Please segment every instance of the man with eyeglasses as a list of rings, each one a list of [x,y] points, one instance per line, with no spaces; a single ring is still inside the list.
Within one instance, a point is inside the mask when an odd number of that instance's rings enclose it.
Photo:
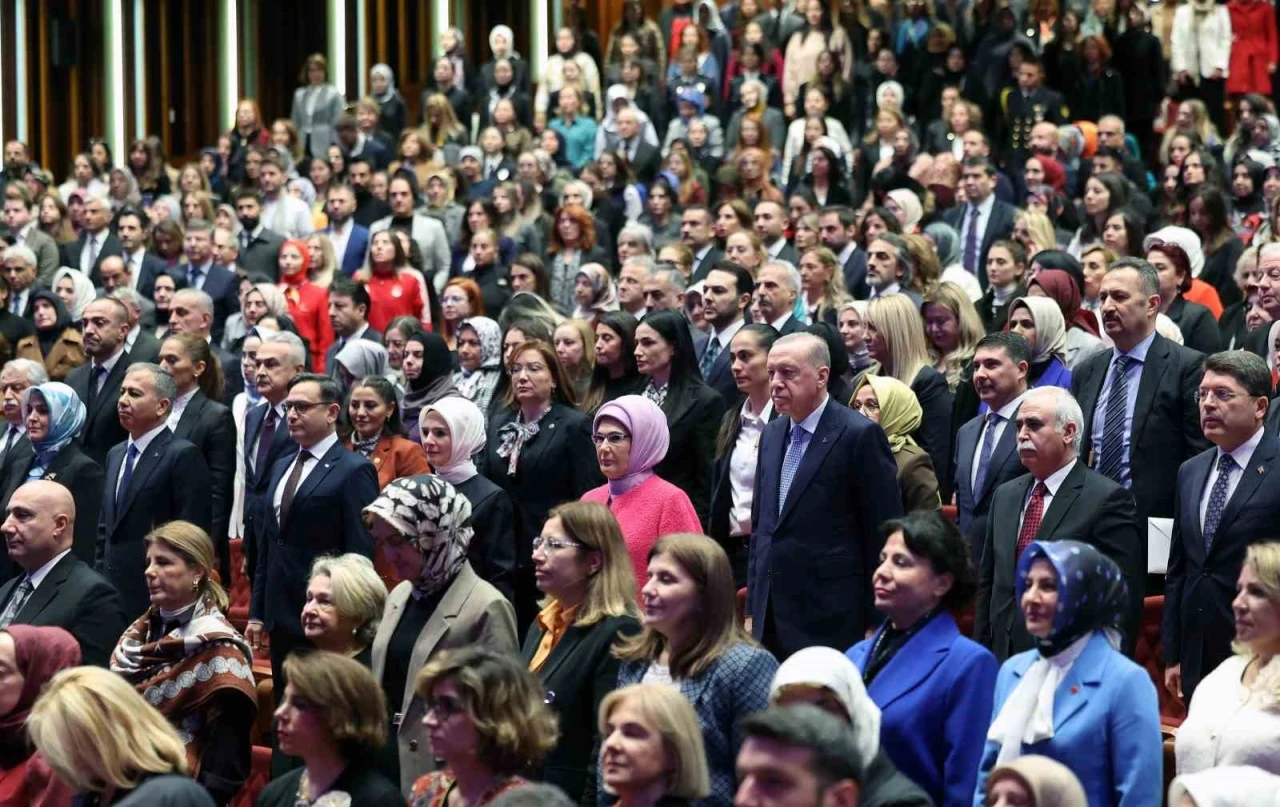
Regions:
[[[1274,242],[1262,245],[1258,252],[1257,275],[1257,291],[1259,304],[1270,316],[1273,321],[1280,321],[1280,243]],[[1245,342],[1247,349],[1267,359],[1274,346],[1269,344],[1270,323],[1265,326],[1258,328],[1248,334]],[[1267,420],[1274,420],[1277,415],[1273,414]]]
[[[1216,353],[1205,359],[1204,374],[1197,391],[1201,429],[1213,446],[1182,465],[1178,473],[1176,510],[1165,583],[1165,606],[1162,632],[1166,688],[1178,699],[1189,702],[1200,680],[1232,655],[1231,641],[1236,633],[1232,605],[1247,546],[1273,537],[1280,518],[1280,471],[1276,470],[1280,439],[1262,426],[1268,414],[1272,376],[1265,360],[1244,350]]]
[[[263,633],[269,634],[271,661],[275,680],[283,682],[281,665],[290,652],[308,645],[300,622],[312,561],[323,555],[360,554],[372,559],[374,543],[363,521],[363,510],[378,497],[377,471],[367,458],[346,448],[335,431],[345,397],[340,383],[328,376],[302,373],[291,380],[282,406],[287,416],[287,430],[299,450],[275,461],[269,471],[265,494],[252,500],[252,517],[259,534],[249,620],[244,636],[254,650],[261,649]],[[268,344],[259,349],[259,363]]]

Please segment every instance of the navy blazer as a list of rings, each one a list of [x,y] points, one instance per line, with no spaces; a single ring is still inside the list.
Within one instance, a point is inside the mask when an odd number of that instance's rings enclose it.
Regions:
[[[1249,544],[1274,538],[1280,519],[1280,471],[1275,470],[1280,452],[1280,440],[1268,433],[1262,437],[1224,510],[1212,544],[1205,548],[1200,509],[1212,468],[1217,463],[1218,448],[1211,448],[1183,464],[1179,471],[1177,501],[1165,586],[1162,641],[1165,664],[1181,664],[1182,685],[1185,702],[1189,702],[1198,682],[1232,654],[1231,644],[1235,631],[1232,603],[1236,593],[1236,583]]]
[[[950,470],[954,435],[951,419],[954,397],[944,375],[931,366],[923,366],[909,385],[923,409],[923,418],[913,437],[929,455],[936,473],[940,490],[951,490]]]
[[[895,653],[868,687],[868,695],[881,711],[881,748],[901,772],[926,791],[936,805],[966,805],[973,796],[978,765],[990,718],[998,664],[989,650],[961,635],[952,615],[944,611],[928,622]],[[848,650],[847,655],[860,670],[864,670],[874,642],[884,630],[883,625],[872,639],[861,641]]]
[[[957,508],[959,529],[970,541],[975,568],[979,566],[992,494],[998,486],[1026,473],[1016,450],[1016,427],[1012,419],[1005,425],[999,439],[993,447],[987,473],[980,490],[973,490],[974,460],[982,433],[985,415],[980,415],[971,419],[961,426],[956,436],[952,478]],[[1012,416],[1016,419],[1016,408]]]
[[[191,522],[207,532],[211,529],[212,513],[209,469],[197,447],[165,428],[160,430],[137,459],[128,489],[117,508],[117,487],[128,444],[127,440],[112,448],[107,456],[94,567],[119,591],[126,614],[133,620],[151,605],[144,573],[146,566],[144,537],[157,527],[175,519]]]
[[[368,249],[370,236],[369,229],[352,221],[349,225],[351,228],[343,255],[339,256],[341,271],[348,276],[352,276],[363,267]],[[320,232],[332,237],[332,228],[328,227]]]
[[[261,540],[257,529],[266,525],[254,523],[255,500],[263,494],[270,480],[270,469],[284,456],[292,457],[298,448],[288,431],[287,424],[283,416],[279,419],[263,469],[255,469],[254,464],[256,459],[255,444],[262,429],[269,405],[265,400],[247,411],[245,418],[244,439],[244,486],[244,534],[243,546],[246,568],[250,577],[257,571],[257,547]]]
[[[148,300],[152,300],[154,295],[154,284],[157,278],[163,274],[170,274],[168,264],[160,257],[148,251],[144,253],[140,268],[135,270],[137,277],[136,289],[139,294]],[[127,260],[128,256],[123,256]]]
[[[212,328],[212,338],[215,343],[220,343],[225,322],[228,317],[239,310],[239,279],[236,274],[221,264],[212,263],[204,279],[202,290],[212,298],[214,305]]]
[[[1055,691],[1053,711],[1054,737],[1022,748],[1023,755],[1042,755],[1062,763],[1075,774],[1084,789],[1089,807],[1145,807],[1162,804],[1163,786],[1162,776],[1163,755],[1157,694],[1148,672],[1113,649],[1101,632],[1094,634]],[[1010,658],[999,670],[993,704],[992,722],[1016,686],[1039,655],[1039,650],[1030,650]],[[995,741],[986,740],[972,801],[973,807],[986,805],[986,780],[996,764],[1000,746]]]
[[[325,362],[323,370],[324,374],[337,377],[336,372],[337,368],[335,363],[336,357],[340,350],[345,345],[340,342],[340,338],[335,338],[334,342],[328,349],[325,356]],[[383,335],[375,330],[371,327],[366,325],[366,328],[359,338],[363,340],[373,341],[381,345]]]
[[[902,516],[902,501],[897,479],[897,466],[883,431],[867,418],[829,398],[793,479],[786,501],[780,505],[779,492],[782,466],[792,424],[790,417],[779,417],[764,429],[757,465],[752,508],[753,531],[748,562],[748,608],[756,640],[763,638],[767,614],[774,621],[779,647],[773,650],[781,659],[806,646],[823,645],[843,650],[862,638],[874,619],[871,580],[883,543],[879,528],[885,521]]]
[[[726,407],[733,405],[741,396],[732,374],[729,344],[721,344],[718,352],[707,377],[703,379],[706,384],[720,394]],[[711,333],[699,333],[695,338],[694,343],[695,353],[699,367],[710,342]]]
[[[378,497],[377,473],[370,461],[361,454],[348,450],[339,439],[319,458],[298,487],[284,523],[278,523],[273,501],[275,493],[299,453],[295,451],[277,460],[270,470],[270,481],[262,495],[254,498],[254,522],[260,528],[249,618],[262,621],[268,631],[279,629],[302,636],[301,614],[312,563],[317,557],[354,552],[373,559],[374,543],[363,522],[363,510]]]

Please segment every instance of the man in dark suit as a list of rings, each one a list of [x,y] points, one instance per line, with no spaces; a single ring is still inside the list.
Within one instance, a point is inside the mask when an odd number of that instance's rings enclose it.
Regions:
[[[86,200],[83,209],[83,227],[79,239],[61,244],[61,264],[84,272],[98,286],[98,270],[102,259],[109,256],[121,256],[123,251],[120,239],[109,229],[112,215],[109,202],[105,195],[89,195]]]
[[[215,320],[216,302],[208,293],[188,288],[177,291],[170,302],[170,334],[189,333],[205,338],[223,368],[235,367],[237,372],[224,372],[223,402],[228,405],[243,388],[243,377],[238,371],[239,359],[226,351],[218,344],[212,331]]]
[[[755,476],[748,575],[748,610],[753,636],[783,660],[798,649],[814,645],[847,648],[863,637],[874,619],[871,580],[883,543],[879,528],[886,520],[903,515],[896,465],[884,432],[858,413],[834,403],[826,392],[830,361],[826,343],[812,334],[793,334],[777,340],[768,357],[772,402],[782,415],[767,426],[763,433]]]
[[[1132,494],[1078,460],[1083,417],[1077,403],[1066,390],[1048,385],[1025,393],[1015,421],[1019,458],[1030,472],[1000,486],[993,495],[985,536],[979,578],[974,639],[989,647],[1000,661],[1034,646],[1015,596],[1015,574],[1019,555],[1031,541],[1075,540],[1091,544],[1114,560],[1123,574],[1132,600],[1124,621],[1126,651],[1131,653],[1141,612],[1146,549],[1145,534],[1139,531]]]
[[[22,398],[27,389],[49,381],[46,369],[41,362],[19,358],[8,360],[0,371],[0,393],[3,397],[3,430],[0,434],[0,464],[25,463],[32,457],[33,449],[27,435],[22,413]]]
[[[261,223],[262,199],[258,191],[246,187],[238,192],[235,199],[236,212],[243,229],[240,234],[240,264],[253,282],[277,282],[279,278],[278,258],[280,249],[285,241],[283,236],[267,228]]]
[[[646,140],[641,129],[637,112],[628,99],[627,105],[617,113],[618,140],[615,150],[627,157],[639,181],[649,185],[661,168],[662,155],[658,146]]]
[[[26,245],[15,245],[3,249],[3,273],[10,290],[7,304],[10,314],[29,322],[33,319],[34,309],[33,293],[40,288],[36,283],[38,268],[38,259],[34,252]]]
[[[695,352],[704,381],[721,395],[727,408],[731,406],[741,397],[730,369],[729,343],[745,322],[745,314],[750,304],[754,287],[750,273],[742,267],[729,261],[721,261],[706,277],[703,294],[704,305],[703,315],[711,327],[710,331],[699,335],[695,340]]]
[[[989,411],[968,421],[959,429],[955,443],[953,483],[955,490],[959,530],[970,540],[975,566],[980,566],[988,514],[993,493],[1000,485],[1025,473],[1016,450],[1016,430],[1014,425],[1021,399],[1027,388],[1027,375],[1030,362],[1030,348],[1022,336],[1006,331],[997,331],[984,337],[977,344],[973,360],[973,385],[980,399],[987,404]]]
[[[191,522],[207,532],[211,529],[210,471],[199,450],[188,441],[173,436],[166,423],[177,389],[171,374],[155,364],[131,364],[121,384],[117,408],[119,419],[129,438],[110,449],[105,465],[105,485],[99,519],[99,535],[95,566],[120,592],[126,614],[134,619],[148,608],[150,601],[144,572],[147,566],[143,539],[156,526],[176,519]]]
[[[327,190],[326,210],[330,226],[321,231],[330,237],[343,274],[352,276],[363,267],[368,249],[370,234],[368,228],[360,225],[352,219],[357,205],[355,194],[351,187],[344,184],[331,184]]]
[[[129,621],[122,607],[120,595],[111,584],[71,551],[76,519],[74,502],[69,489],[53,481],[37,480],[22,485],[10,497],[0,532],[4,536],[10,557],[25,574],[0,586],[0,627],[16,624],[61,627],[73,635],[79,643],[84,664],[106,666],[111,653]]]
[[[756,234],[760,239],[770,260],[783,261],[798,265],[799,256],[795,248],[786,240],[785,231],[788,221],[786,212],[780,203],[769,201],[762,201],[757,204],[753,213],[753,227]]]
[[[996,173],[994,164],[987,157],[971,156],[962,161],[962,181],[968,203],[954,208],[943,217],[955,229],[960,237],[961,257],[964,268],[977,277],[984,290],[987,286],[986,260],[991,244],[998,240],[1010,237],[1017,211],[1013,206],[996,198],[993,193]]]
[[[321,555],[354,552],[373,558],[374,543],[363,522],[363,509],[378,496],[376,469],[363,455],[346,449],[335,431],[344,400],[342,387],[331,377],[306,373],[292,379],[284,405],[288,417],[288,431],[300,450],[275,462],[271,469],[265,495],[253,499],[253,512],[249,517],[262,538],[259,548],[246,638],[254,649],[259,649],[264,632],[269,634],[273,673],[281,675],[280,667],[289,652],[306,644],[300,618],[312,561]]]
[[[134,362],[157,363],[161,342],[155,335],[154,306],[136,291],[126,286],[121,286],[112,291],[108,295],[124,304],[129,313],[129,330],[125,339],[125,348]],[[152,321],[148,322],[144,313],[144,304],[151,307]],[[117,258],[110,258],[103,262],[104,273],[113,262],[119,262]],[[228,373],[228,368],[223,366],[224,375]]]
[[[689,205],[683,211],[681,220],[680,235],[681,242],[688,246],[693,253],[694,257],[690,283],[696,283],[705,279],[710,270],[724,259],[723,253],[716,247],[713,226],[713,218],[710,210],[705,205]]]
[[[800,292],[801,281],[798,269],[792,264],[773,262],[768,262],[758,269],[754,288],[756,304],[762,316],[762,322],[771,325],[783,336],[804,330],[804,325],[794,316],[794,306]]]
[[[1162,638],[1166,686],[1174,696],[1188,703],[1201,679],[1232,655],[1231,643],[1235,630],[1232,602],[1248,545],[1274,538],[1280,518],[1280,471],[1276,469],[1280,440],[1264,430],[1271,376],[1265,360],[1245,351],[1230,351],[1208,356],[1198,391],[1202,430],[1214,446],[1183,464],[1178,473],[1177,499],[1165,586]]]
[[[385,170],[390,162],[390,153],[387,147],[376,138],[368,136],[361,131],[356,117],[349,114],[341,114],[334,124],[334,132],[337,141],[352,158],[359,157],[369,162],[375,170]]]
[[[99,276],[92,280],[110,293],[123,282],[134,289],[145,299],[149,300],[153,297],[155,280],[159,275],[168,273],[167,264],[158,256],[147,251],[146,242],[148,231],[143,212],[135,207],[126,207],[117,216],[116,231],[121,243],[121,262],[114,271],[118,275],[114,282],[107,277],[106,260],[99,261]]]
[[[121,383],[131,360],[124,347],[129,318],[127,309],[120,301],[109,298],[101,298],[89,304],[82,317],[83,343],[89,362],[73,370],[67,377],[67,382],[86,406],[86,421],[79,438],[86,453],[100,465],[104,463],[109,449],[127,437],[127,432],[118,419],[116,412]]]
[[[857,220],[854,210],[847,206],[831,206],[822,209],[819,214],[819,238],[822,245],[832,250],[843,268],[846,291],[856,299],[867,299],[870,292],[866,282],[867,257],[865,251],[859,248],[857,242]]]
[[[209,297],[212,304],[211,334],[214,339],[220,339],[226,318],[239,309],[239,280],[233,271],[213,261],[212,250],[212,225],[202,220],[192,220],[186,224],[184,247],[189,262],[186,269],[186,291],[201,291]]]
[[[1210,447],[1201,431],[1199,413],[1194,399],[1202,369],[1203,354],[1164,339],[1154,331],[1160,303],[1158,274],[1151,264],[1138,258],[1124,258],[1114,263],[1103,277],[1099,296],[1101,321],[1115,348],[1094,355],[1074,368],[1071,387],[1084,413],[1083,445],[1093,468],[1134,492],[1139,522],[1145,532],[1150,517],[1174,517],[1177,475],[1182,463]],[[1144,540],[1143,566],[1146,561]]]
[[[326,353],[324,372],[332,376],[336,372],[335,357],[352,340],[363,339],[380,343],[383,335],[369,327],[367,317],[371,302],[365,286],[346,277],[335,276],[329,289],[329,318],[336,339]]]

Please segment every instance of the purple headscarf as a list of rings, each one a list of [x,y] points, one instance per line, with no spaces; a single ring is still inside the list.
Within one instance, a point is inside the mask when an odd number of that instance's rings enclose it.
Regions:
[[[653,475],[652,468],[664,458],[669,448],[669,432],[666,417],[661,408],[645,397],[638,395],[625,395],[605,404],[599,409],[593,422],[593,429],[598,428],[602,418],[610,418],[619,422],[631,437],[631,447],[626,476],[609,481],[611,495],[618,496],[630,491]]]

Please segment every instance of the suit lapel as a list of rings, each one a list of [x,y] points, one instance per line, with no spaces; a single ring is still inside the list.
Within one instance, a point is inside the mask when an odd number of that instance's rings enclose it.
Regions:
[[[46,607],[53,601],[61,586],[67,579],[76,561],[74,554],[68,554],[61,559],[48,573],[23,606],[15,621],[29,623],[41,614]],[[0,597],[0,602],[5,602],[8,596]]]
[[[782,504],[782,511],[778,520],[779,525],[783,522],[817,472],[842,432],[843,426],[836,426],[833,422],[835,415],[832,407],[841,405],[829,398],[826,408],[812,436],[790,486],[787,498]],[[782,455],[785,463],[785,447]],[[789,443],[789,439],[784,441],[784,446]]]
[[[1066,514],[1075,504],[1079,497],[1083,484],[1085,466],[1078,460],[1053,497],[1044,515],[1036,535],[1037,540],[1045,540],[1055,537],[1055,533]]]
[[[1092,437],[1091,432],[1097,400],[1106,375],[1110,372],[1111,363],[1114,353],[1113,349],[1105,349],[1099,355],[1103,358],[1095,364],[1096,371],[1085,375],[1080,387],[1080,395],[1078,401],[1082,409],[1084,433],[1081,442],[1082,457],[1090,459],[1091,443]]]
[[[539,434],[526,444],[521,455],[519,465],[524,468],[532,468],[536,467],[533,463],[554,441],[559,431],[563,430],[561,404],[553,404],[551,408],[539,423]],[[517,412],[515,419],[520,418]]]
[[[348,451],[339,440],[318,460],[316,465],[299,485],[289,509],[289,516],[297,511],[302,501],[313,492],[338,462],[342,452]]]
[[[124,504],[116,514],[117,519],[128,511],[139,491],[144,488],[150,476],[161,461],[165,450],[172,439],[172,433],[167,429],[162,429],[153,439],[146,449],[137,459],[132,477],[129,482],[129,487],[125,494]]]
[[[1223,512],[1219,523],[1218,534],[1223,533],[1244,506],[1258,490],[1262,483],[1270,475],[1280,442],[1264,435],[1251,458],[1250,467],[1242,469],[1242,475],[1238,484]]]
[[[973,462],[981,436],[982,428],[981,422],[967,423],[958,431],[956,441],[956,480],[971,480],[973,475]],[[972,498],[975,504],[980,501],[982,492],[978,490],[971,490]]]
[[[460,612],[476,582],[477,577],[467,564],[447,589],[439,604],[432,613],[414,645],[409,669],[418,670],[423,667]],[[402,713],[406,712],[415,693],[413,687],[406,687],[401,708]]]
[[[954,623],[943,614],[935,617],[904,645],[884,667],[871,685],[876,691],[875,699],[883,712],[890,704],[909,693],[928,677],[937,666],[945,660],[958,631]],[[883,625],[877,635],[884,630]],[[909,652],[901,652],[909,648]]]
[[[566,661],[586,633],[586,629],[580,628],[575,625],[571,625],[565,631],[547,658],[538,674],[541,679],[545,682],[549,681],[560,665]],[[534,647],[536,653],[537,644],[535,642]]]
[[[1171,349],[1170,344],[1157,335],[1150,346],[1146,359],[1142,365],[1129,445],[1131,454],[1135,451],[1142,435],[1156,390],[1160,382],[1160,376],[1167,364],[1167,357]]]
[[[1015,409],[1011,417],[1005,424],[999,439],[993,448],[986,475],[983,482],[983,489],[975,493],[975,502],[983,500],[993,489],[994,482],[998,476],[996,472],[1014,452],[1016,445],[1016,435],[1017,429],[1015,423],[1018,409]]]
[[[188,403],[173,433],[176,437],[187,439],[200,419],[207,400],[203,393],[197,390]]]
[[[1101,673],[1106,651],[1106,638],[1096,633],[1089,641],[1056,690],[1054,700],[1054,727],[1056,731],[1073,716],[1086,707],[1093,693],[1101,682]]]
[[[1192,546],[1197,554],[1204,555],[1204,546],[1203,529],[1199,513],[1199,502],[1207,484],[1211,469],[1216,459],[1216,450],[1203,457],[1197,457],[1190,460],[1191,466],[1190,488],[1186,490],[1182,500],[1182,506],[1186,515],[1185,522],[1190,524],[1190,529],[1184,540],[1184,552]]]

